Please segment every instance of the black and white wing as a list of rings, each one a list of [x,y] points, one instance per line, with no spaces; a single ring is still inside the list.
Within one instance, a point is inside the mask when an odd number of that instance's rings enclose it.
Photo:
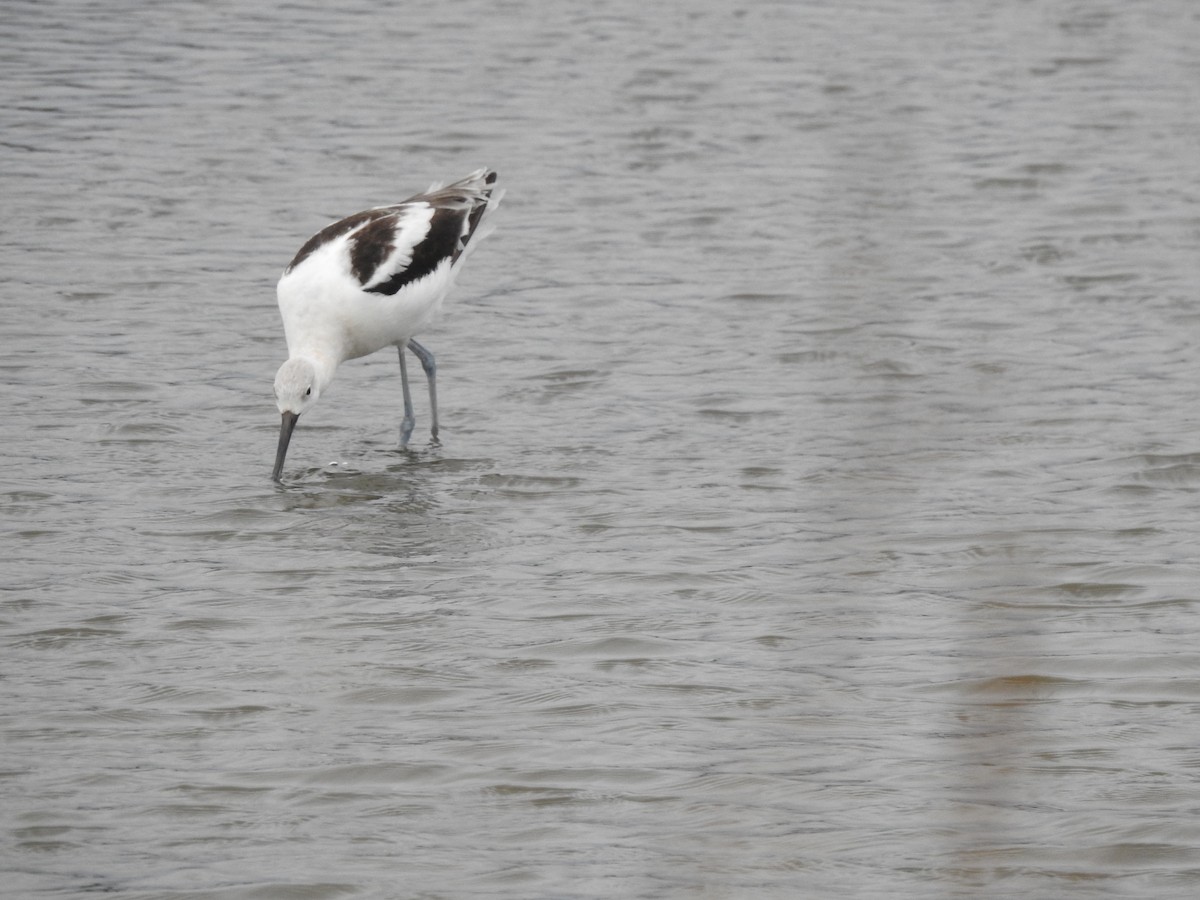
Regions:
[[[473,237],[483,238],[479,230],[487,215],[498,203],[503,193],[494,189],[495,172],[482,168],[464,179],[444,187],[434,187],[397,204],[363,211],[330,224],[304,243],[284,274],[299,267],[320,250],[344,239],[343,252],[347,255],[350,273],[365,292],[391,295],[445,266],[454,267],[461,259]]]

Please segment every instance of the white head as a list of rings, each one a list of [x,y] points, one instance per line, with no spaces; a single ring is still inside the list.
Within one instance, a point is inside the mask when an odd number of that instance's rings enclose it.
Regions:
[[[299,416],[315,404],[327,379],[322,379],[313,361],[303,357],[293,357],[283,364],[278,371],[274,383],[274,391],[278,408],[282,417],[276,460],[272,476],[273,480],[279,481],[291,436]]]
[[[302,357],[294,357],[285,362],[278,370],[274,384],[274,392],[278,408],[281,413],[291,412],[298,416],[314,405],[320,395],[321,385],[318,380],[316,366],[309,360]]]

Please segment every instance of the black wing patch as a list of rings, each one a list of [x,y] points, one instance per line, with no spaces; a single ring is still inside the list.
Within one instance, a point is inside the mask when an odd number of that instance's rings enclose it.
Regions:
[[[315,234],[302,246],[286,269],[285,273],[295,268],[320,247],[327,243],[356,228],[366,222],[390,214],[385,210],[372,209],[357,213],[332,223]]]
[[[406,285],[433,273],[443,261],[452,263],[461,251],[461,239],[466,209],[434,208],[425,237],[413,247],[410,263],[385,281],[364,290],[385,295],[393,295]],[[392,220],[381,220],[364,228],[353,237],[354,245],[351,250],[352,270],[361,283],[368,283],[394,248],[393,239],[395,232]]]
[[[361,285],[369,282],[395,249],[395,238],[398,221],[398,214],[392,211],[369,222],[352,236],[349,248],[351,272]]]

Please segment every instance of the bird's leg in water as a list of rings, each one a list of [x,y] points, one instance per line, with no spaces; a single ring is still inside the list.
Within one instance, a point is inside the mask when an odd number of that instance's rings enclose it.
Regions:
[[[431,415],[431,435],[433,443],[438,443],[438,421],[436,383],[436,362],[432,352],[414,339],[409,339],[408,346],[420,361],[427,378]]]
[[[406,449],[415,423],[415,419],[405,359],[405,347],[400,345],[398,349],[400,370],[401,374],[404,412],[400,427],[400,449]]]

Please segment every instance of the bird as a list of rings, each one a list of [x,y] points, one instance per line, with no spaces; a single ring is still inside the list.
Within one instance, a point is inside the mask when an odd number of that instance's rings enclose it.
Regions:
[[[404,412],[400,428],[400,447],[406,448],[415,423],[405,357],[406,349],[414,354],[426,374],[430,401],[432,441],[437,442],[436,362],[432,353],[414,338],[435,316],[470,251],[491,231],[490,217],[503,195],[492,169],[481,168],[462,179],[443,186],[435,183],[426,191],[395,204],[364,210],[327,225],[304,243],[284,271],[277,285],[277,297],[289,355],[276,374],[273,388],[281,424],[272,479],[279,483],[287,452],[298,418],[315,404],[329,386],[339,364],[393,345],[398,350]]]

